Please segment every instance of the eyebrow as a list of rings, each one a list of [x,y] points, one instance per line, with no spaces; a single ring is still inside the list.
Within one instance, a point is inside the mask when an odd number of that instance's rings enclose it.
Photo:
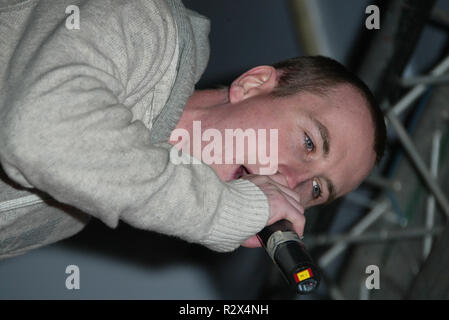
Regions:
[[[330,138],[328,130],[321,122],[316,119],[312,117],[311,118],[311,119],[315,124],[318,127],[323,144],[323,154],[326,158],[328,156],[330,148]]]
[[[330,138],[328,129],[319,121],[313,117],[310,117],[317,127],[318,127],[323,144],[323,154],[325,158],[329,155],[330,147]],[[335,186],[331,180],[329,178],[323,177],[323,178],[326,182],[327,187],[328,191],[328,197],[324,205],[326,205],[335,200],[337,196],[336,194],[336,190]]]
[[[325,205],[326,205],[336,199],[336,191],[335,186],[332,181],[328,178],[326,177],[321,178],[323,179],[327,182],[326,183],[328,190],[328,197],[325,203],[322,204]]]

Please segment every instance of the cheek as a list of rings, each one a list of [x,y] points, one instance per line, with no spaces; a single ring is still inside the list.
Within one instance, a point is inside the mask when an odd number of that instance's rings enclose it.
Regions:
[[[304,137],[299,130],[291,128],[291,130],[283,128],[279,130],[278,144],[279,156],[280,161],[288,159],[294,159],[296,160],[303,159],[304,153],[303,145],[301,142]]]
[[[233,176],[236,169],[235,169],[231,166],[227,165],[213,164],[208,165],[212,168],[220,179],[221,181],[225,182],[233,180]]]

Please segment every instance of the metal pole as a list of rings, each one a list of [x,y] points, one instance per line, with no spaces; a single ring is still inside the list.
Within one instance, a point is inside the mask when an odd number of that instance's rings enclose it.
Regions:
[[[366,280],[364,279],[362,279],[360,285],[359,296],[359,300],[370,300],[370,291],[367,287],[366,284]]]
[[[358,194],[357,192],[352,192],[345,196],[345,199],[355,204],[365,208],[372,209],[377,205],[377,202],[366,197]]]
[[[424,162],[418,153],[412,141],[407,132],[401,123],[393,109],[390,109],[387,114],[387,118],[389,122],[396,132],[400,141],[406,152],[407,152],[416,168],[419,173],[428,187],[435,197],[436,201],[440,206],[443,212],[449,217],[449,202],[444,194],[441,189],[436,182],[432,177]]]
[[[361,234],[379,218],[390,208],[390,204],[388,200],[383,200],[372,210],[359,222],[349,231],[349,236],[356,236]],[[342,241],[338,241],[326,252],[322,255],[318,261],[318,263],[322,269],[328,266],[339,254],[345,250],[348,244]]]
[[[347,244],[366,242],[379,242],[395,240],[400,240],[424,237],[427,236],[434,236],[439,234],[443,231],[444,227],[436,227],[431,229],[425,228],[409,228],[402,230],[394,230],[390,231],[385,229],[380,231],[368,232],[358,235],[341,234],[333,235],[311,236],[307,237],[307,241],[304,242],[308,247],[312,247],[320,245],[327,245],[339,242]]]
[[[305,55],[318,55],[333,56],[332,48],[331,48],[327,33],[322,22],[323,18],[319,2],[315,0],[290,0],[290,6],[294,21],[296,25],[300,42]]]
[[[366,178],[364,182],[372,185],[377,187],[389,190],[399,191],[402,189],[402,185],[400,181],[396,180],[392,180],[386,179],[380,176],[374,175],[370,175],[370,176]]]
[[[437,178],[439,162],[440,147],[441,143],[441,139],[442,133],[438,130],[434,133],[432,143],[431,162],[430,169],[432,177],[435,179]],[[426,221],[426,228],[429,229],[433,228],[434,224],[435,214],[435,199],[433,195],[429,195],[427,200]],[[430,252],[432,245],[432,237],[433,236],[429,235],[424,238],[423,249],[423,259],[425,260],[428,256]]]
[[[333,283],[330,287],[329,291],[331,296],[333,300],[345,300],[344,296],[339,288],[334,284]]]
[[[435,76],[421,76],[417,77],[405,78],[400,81],[400,84],[404,87],[412,87],[420,84],[430,86],[428,85],[443,84],[449,82],[449,75],[445,74],[447,75]]]
[[[449,291],[449,256],[447,252],[449,240],[449,226],[446,226],[441,235],[434,245],[431,252],[421,268],[412,285],[407,297],[409,299],[419,300],[424,299],[447,299]]]
[[[424,93],[428,86],[423,84],[419,84],[405,95],[395,106],[391,109],[394,114],[399,115],[404,111],[418,98]],[[449,68],[449,56],[447,56],[442,62],[431,71],[430,76],[439,76],[445,73]]]

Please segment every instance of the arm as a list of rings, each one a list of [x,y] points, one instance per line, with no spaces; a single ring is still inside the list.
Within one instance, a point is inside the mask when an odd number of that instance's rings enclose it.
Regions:
[[[61,28],[51,36],[36,54],[25,75],[10,91],[2,111],[5,116],[1,120],[0,148],[1,162],[9,177],[26,187],[38,188],[59,201],[76,207],[100,219],[110,227],[116,227],[120,219],[135,227],[180,237],[185,240],[205,245],[217,251],[233,250],[246,239],[260,230],[268,220],[268,205],[265,194],[250,181],[236,181],[226,184],[221,182],[211,168],[205,165],[174,165],[170,160],[169,145],[151,145],[148,130],[141,121],[133,121],[133,113],[125,103],[128,96],[144,85],[151,87],[157,79],[151,78],[150,74],[159,74],[158,59],[165,54],[166,46],[156,40],[164,38],[164,29],[158,27],[158,21],[148,21],[142,26],[135,23],[137,18],[146,19],[142,9],[134,5],[124,10],[104,13],[86,9],[91,15],[83,17],[81,31],[71,31]],[[130,23],[129,14],[138,17]],[[147,28],[143,36],[140,28]]]

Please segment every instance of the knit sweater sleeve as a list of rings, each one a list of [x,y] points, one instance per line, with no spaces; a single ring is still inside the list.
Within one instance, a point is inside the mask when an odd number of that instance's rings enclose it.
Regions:
[[[165,47],[164,40],[168,36],[164,27],[164,16],[148,7],[148,1],[132,1],[133,5],[113,10],[101,6],[105,1],[90,1],[96,5],[90,9],[88,15],[82,16],[81,30],[71,30],[61,27],[47,36],[34,55],[24,74],[9,85],[8,95],[2,110],[0,133],[0,162],[10,178],[26,187],[41,189],[60,202],[74,206],[101,220],[110,227],[115,228],[121,220],[137,228],[154,231],[178,237],[190,242],[198,243],[217,251],[230,251],[238,247],[243,241],[264,227],[268,219],[268,202],[262,191],[249,181],[238,180],[224,184],[209,166],[202,164],[178,164],[170,159],[172,147],[165,143],[156,145],[150,142],[150,132],[141,121],[134,119],[130,107],[124,104],[124,99],[144,84],[150,87],[155,80],[150,76],[159,72],[158,66]]]

